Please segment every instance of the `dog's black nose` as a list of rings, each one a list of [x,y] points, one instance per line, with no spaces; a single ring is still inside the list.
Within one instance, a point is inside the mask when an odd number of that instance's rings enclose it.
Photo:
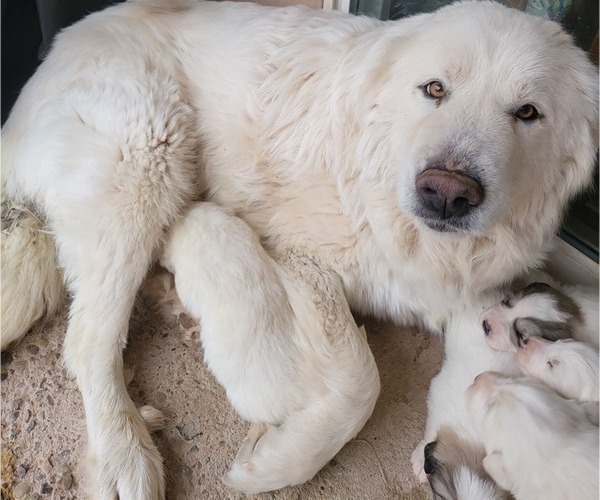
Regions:
[[[433,473],[437,465],[437,461],[433,454],[438,441],[434,441],[427,444],[424,449],[424,470],[427,475]]]
[[[487,320],[483,320],[482,325],[483,330],[485,335],[487,335],[490,333],[491,329],[491,328],[488,323]]]
[[[482,204],[484,197],[484,191],[480,183],[458,171],[454,171],[438,168],[428,168],[417,177],[416,188],[421,206],[433,218],[444,220],[452,217],[457,218],[465,216],[472,208]]]

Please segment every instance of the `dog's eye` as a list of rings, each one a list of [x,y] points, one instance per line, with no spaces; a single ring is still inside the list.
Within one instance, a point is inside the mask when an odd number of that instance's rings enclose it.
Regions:
[[[515,115],[517,119],[524,121],[530,121],[537,120],[540,116],[539,111],[532,104],[526,104],[517,109]]]
[[[435,99],[440,99],[442,98],[447,94],[441,82],[437,81],[432,81],[425,85],[424,89],[427,95]]]
[[[553,368],[558,364],[558,361],[556,360],[548,360],[547,363],[548,367],[552,369]]]

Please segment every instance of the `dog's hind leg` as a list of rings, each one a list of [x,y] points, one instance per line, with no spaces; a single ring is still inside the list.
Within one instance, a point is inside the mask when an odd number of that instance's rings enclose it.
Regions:
[[[45,164],[43,190],[35,199],[44,209],[50,231],[54,235],[60,261],[72,299],[69,322],[63,349],[66,365],[76,377],[85,408],[90,458],[96,465],[90,482],[95,486],[94,497],[105,499],[159,499],[164,497],[164,482],[161,456],[153,443],[144,420],[128,395],[123,373],[122,351],[126,344],[130,315],[137,291],[157,254],[164,233],[196,193],[197,158],[198,154],[194,112],[185,102],[171,78],[148,69],[139,85],[121,84],[117,76],[104,83],[95,73],[87,90],[83,92],[77,86],[41,110],[31,128],[49,159]]]

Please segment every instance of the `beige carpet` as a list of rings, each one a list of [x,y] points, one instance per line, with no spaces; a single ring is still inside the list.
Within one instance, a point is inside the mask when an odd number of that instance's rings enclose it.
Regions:
[[[238,418],[227,402],[223,391],[203,365],[200,345],[174,319],[170,322],[154,314],[142,300],[138,300],[131,323],[129,345],[125,355],[126,366],[135,369],[129,389],[137,405],[150,404],[161,409],[169,418],[166,428],[154,436],[165,461],[169,499],[229,499],[245,497],[225,487],[220,479],[233,458],[248,426]],[[259,499],[427,499],[429,490],[415,482],[411,474],[410,453],[421,437],[426,415],[426,395],[429,381],[439,369],[442,356],[439,339],[411,329],[403,329],[367,318],[365,326],[380,371],[382,391],[373,415],[356,439],[350,443],[309,483],[277,492],[249,497]],[[2,498],[40,498],[67,499],[83,497],[78,480],[77,463],[85,448],[85,432],[81,399],[74,382],[67,374],[61,358],[61,345],[67,320],[64,313],[43,327],[34,328],[21,342],[2,354],[2,398],[1,419],[2,441]]]

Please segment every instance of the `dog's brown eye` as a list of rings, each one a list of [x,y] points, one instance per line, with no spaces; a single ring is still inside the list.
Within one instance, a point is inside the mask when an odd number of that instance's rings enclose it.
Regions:
[[[522,106],[516,111],[515,116],[519,119],[523,121],[532,121],[537,119],[541,116],[538,111],[532,104],[527,104]]]
[[[441,82],[437,81],[432,81],[425,86],[425,90],[427,94],[431,97],[436,99],[440,99],[444,97],[446,93],[443,86]]]

